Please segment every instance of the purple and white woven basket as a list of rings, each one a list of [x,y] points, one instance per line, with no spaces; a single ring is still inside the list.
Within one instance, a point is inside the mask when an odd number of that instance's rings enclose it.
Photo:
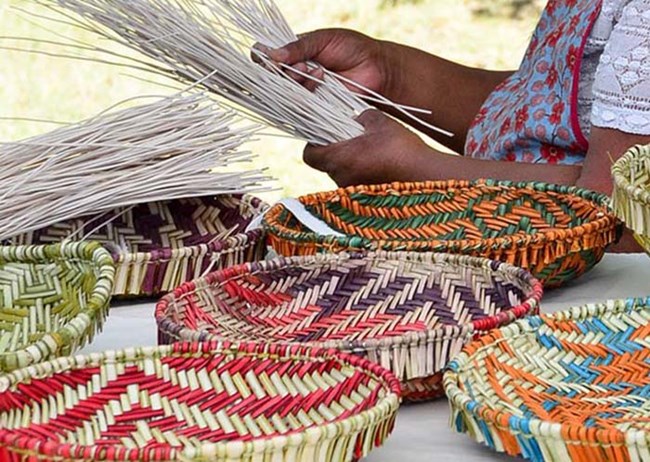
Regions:
[[[112,254],[117,266],[113,295],[119,297],[159,296],[188,281],[197,278],[209,271],[264,258],[265,246],[261,230],[245,231],[250,222],[267,208],[265,202],[248,195],[222,195],[213,197],[182,199],[141,204],[127,210],[117,209],[92,218],[82,217],[55,224],[46,228],[12,238],[12,244],[42,244],[59,242],[64,239],[97,241],[103,244]]]

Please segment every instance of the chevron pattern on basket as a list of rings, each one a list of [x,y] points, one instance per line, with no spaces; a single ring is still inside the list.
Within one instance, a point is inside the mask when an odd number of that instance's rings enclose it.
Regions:
[[[607,246],[617,238],[617,222],[608,209],[609,200],[606,196],[580,189],[539,183],[522,183],[483,181],[448,181],[351,187],[334,191],[303,196],[300,200],[309,212],[346,237],[316,235],[299,222],[287,208],[275,205],[266,215],[264,224],[271,244],[282,255],[305,255],[334,250],[409,250],[459,253],[505,261],[529,270],[548,286],[559,285],[587,271],[601,259]]]
[[[48,243],[58,242],[71,236],[73,240],[83,239],[101,242],[111,251],[117,263],[117,271],[114,289],[115,295],[154,295],[171,290],[186,281],[201,276],[204,272],[261,258],[263,254],[260,231],[245,233],[246,226],[266,207],[262,202],[250,196],[224,195],[215,197],[192,198],[142,204],[130,209],[117,209],[96,217],[76,219],[13,238],[15,244]]]
[[[499,451],[541,462],[580,461],[650,461],[649,433],[650,427],[650,299],[612,301],[601,305],[588,305],[551,316],[530,317],[493,332],[467,346],[458,358],[450,363],[450,371],[445,377],[445,385],[454,410],[452,419],[458,431],[467,431],[473,438]]]
[[[10,461],[22,460],[20,454],[39,453],[43,456],[62,457],[66,460],[201,461],[243,461],[262,460],[308,462],[323,460],[343,462],[366,455],[374,446],[382,443],[392,429],[398,404],[399,385],[395,379],[378,367],[354,357],[337,356],[335,352],[301,347],[213,344],[178,344],[172,347],[134,350],[63,359],[16,372],[0,382],[0,434],[0,456],[3,446],[9,449]]]
[[[156,312],[162,341],[185,340],[202,341],[216,335],[219,339],[309,343],[364,355],[390,370],[404,381],[428,377],[442,370],[449,359],[476,330],[486,330],[536,310],[542,287],[522,270],[482,259],[436,254],[379,254],[367,255],[325,255],[251,263],[214,273],[178,289],[159,303]]]
[[[69,354],[87,342],[101,326],[108,310],[108,303],[114,271],[112,261],[108,253],[97,245],[84,243],[62,246],[0,247],[0,371],[11,370],[56,355]]]

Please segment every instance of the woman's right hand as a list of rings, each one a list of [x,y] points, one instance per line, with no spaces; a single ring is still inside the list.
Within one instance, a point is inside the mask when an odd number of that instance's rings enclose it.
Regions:
[[[273,61],[288,65],[303,73],[307,71],[307,61],[315,62],[326,68],[375,92],[385,94],[390,79],[384,43],[357,32],[344,29],[324,29],[300,35],[299,40],[278,49],[263,49]],[[292,72],[293,77],[308,88],[313,90],[317,86],[317,82]],[[318,68],[309,72],[315,78],[322,79],[323,75],[322,69]],[[352,91],[361,92],[355,85],[347,85]]]

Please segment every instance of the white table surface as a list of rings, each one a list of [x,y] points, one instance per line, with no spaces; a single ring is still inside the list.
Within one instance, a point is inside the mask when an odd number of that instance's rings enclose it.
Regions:
[[[422,462],[456,460],[465,462],[517,460],[506,456],[498,455],[490,450],[475,443],[466,436],[454,433],[448,426],[449,410],[445,399],[434,402],[405,406],[400,410],[395,431],[384,446],[376,450],[367,458],[366,462]],[[650,296],[650,259],[644,255],[606,255],[603,261],[592,271],[568,286],[561,289],[547,292],[542,302],[542,311],[548,313],[572,306],[616,298]],[[104,330],[84,352],[98,351],[135,346],[155,345],[157,341],[153,310],[155,302],[117,305],[112,309]]]

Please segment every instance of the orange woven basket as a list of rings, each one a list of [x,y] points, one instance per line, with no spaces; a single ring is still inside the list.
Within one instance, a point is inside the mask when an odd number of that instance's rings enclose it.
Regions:
[[[531,316],[495,330],[469,345],[450,363],[443,382],[451,405],[451,425],[456,431],[466,433],[473,439],[497,451],[524,458],[534,462],[637,462],[650,460],[650,351],[648,344],[650,329],[650,298],[611,300],[604,303],[579,306],[548,316]]]
[[[620,235],[620,224],[610,210],[608,196],[579,188],[540,183],[521,183],[481,180],[472,182],[451,180],[442,182],[399,183],[371,186],[358,186],[304,196],[298,199],[309,213],[340,235],[317,234],[306,226],[287,208],[281,204],[274,205],[265,215],[263,225],[270,245],[281,255],[310,255],[321,252],[351,250],[401,250],[457,253],[504,261],[528,270],[547,287],[558,286],[583,274],[600,261],[608,245],[616,241]]]

